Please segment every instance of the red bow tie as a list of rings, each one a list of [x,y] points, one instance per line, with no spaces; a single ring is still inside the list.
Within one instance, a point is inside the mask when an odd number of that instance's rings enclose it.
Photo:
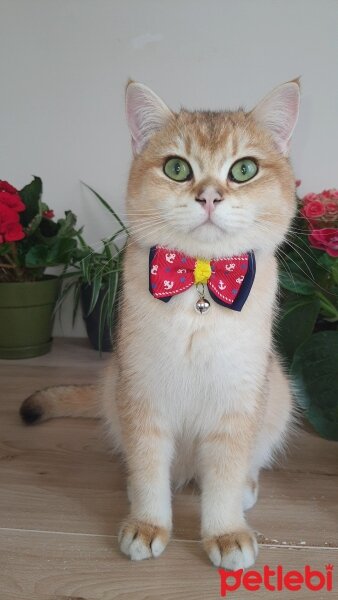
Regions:
[[[255,275],[255,258],[253,252],[237,256],[208,261],[191,257],[177,251],[156,246],[151,248],[149,259],[149,290],[154,297],[167,302],[172,296],[182,293],[193,285],[206,284],[212,298],[218,303],[237,311],[241,310],[249,294]]]

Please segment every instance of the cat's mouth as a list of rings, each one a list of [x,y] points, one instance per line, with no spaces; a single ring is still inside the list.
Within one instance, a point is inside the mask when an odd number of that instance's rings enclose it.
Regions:
[[[201,223],[191,229],[191,232],[198,231],[196,230],[201,230],[202,228],[206,229],[210,229],[212,231],[213,229],[221,231],[223,234],[226,230],[212,220],[209,215],[202,223]]]

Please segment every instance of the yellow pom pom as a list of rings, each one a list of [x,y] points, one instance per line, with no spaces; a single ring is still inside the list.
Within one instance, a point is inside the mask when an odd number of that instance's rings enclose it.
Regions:
[[[211,275],[211,270],[210,261],[205,260],[201,259],[197,259],[194,271],[194,278],[195,284],[206,284],[209,279]]]

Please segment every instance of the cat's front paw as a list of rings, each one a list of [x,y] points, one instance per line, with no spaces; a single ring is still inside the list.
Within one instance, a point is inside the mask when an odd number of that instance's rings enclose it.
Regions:
[[[248,568],[254,563],[257,556],[258,550],[257,542],[254,534],[249,528],[241,531],[229,533],[204,539],[203,542],[204,547],[211,561],[215,566],[233,570]]]
[[[131,518],[122,524],[119,534],[118,539],[121,551],[133,560],[141,560],[153,557],[157,557],[162,553],[169,541],[170,533],[166,528],[154,525]]]

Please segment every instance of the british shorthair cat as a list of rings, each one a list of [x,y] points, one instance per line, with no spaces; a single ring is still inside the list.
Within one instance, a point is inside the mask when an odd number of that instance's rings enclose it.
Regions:
[[[212,564],[235,570],[252,566],[257,554],[256,537],[246,522],[245,513],[257,501],[259,469],[270,465],[276,450],[282,447],[292,419],[292,392],[273,345],[272,330],[276,309],[277,271],[275,252],[284,239],[296,209],[294,178],[288,157],[289,145],[299,112],[299,85],[297,79],[277,87],[251,111],[171,111],[155,93],[141,83],[129,82],[126,92],[126,109],[134,154],[125,205],[131,232],[125,255],[117,348],[101,386],[63,386],[35,392],[21,407],[21,414],[26,423],[61,416],[103,416],[115,447],[122,454],[127,465],[130,512],[119,532],[120,550],[135,561],[161,555],[169,540],[172,527],[171,490],[195,478],[201,490],[201,537]]]

